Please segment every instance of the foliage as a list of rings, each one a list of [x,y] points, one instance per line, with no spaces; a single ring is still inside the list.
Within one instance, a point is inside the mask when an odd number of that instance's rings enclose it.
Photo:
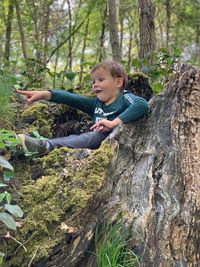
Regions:
[[[178,49],[174,49],[172,53],[171,53],[164,48],[161,48],[156,51],[153,51],[148,53],[143,60],[141,60],[137,58],[132,61],[132,66],[136,68],[140,68],[142,72],[150,77],[151,81],[151,85],[154,92],[155,93],[157,93],[162,90],[162,87],[168,76],[176,72],[180,64],[181,56],[180,57],[181,52],[182,51]]]
[[[13,108],[10,103],[10,96],[11,96],[15,85],[21,86],[22,84],[22,82],[20,78],[19,78],[11,72],[7,71],[5,67],[3,66],[1,67],[0,68],[0,115],[1,119],[4,118],[9,118],[9,116],[11,116],[13,109]]]
[[[118,218],[114,224],[111,224],[109,220],[106,222],[104,221],[103,229],[102,230],[103,234],[101,240],[99,240],[99,231],[97,227],[95,237],[95,244],[97,260],[97,267],[132,267],[136,262],[139,267],[140,265],[139,258],[129,247],[129,232]]]
[[[20,218],[23,216],[23,212],[19,206],[17,205],[10,204],[12,200],[11,194],[9,192],[0,190],[0,221],[4,223],[7,227],[8,228],[12,230],[16,230],[16,223],[15,218]],[[3,189],[4,187],[8,187],[9,185],[10,180],[14,178],[13,170],[14,170],[12,166],[7,160],[2,157],[0,157],[0,170],[1,174],[0,179],[0,189]],[[5,150],[7,146],[10,149],[14,149],[16,144],[18,143],[18,139],[17,141],[13,136],[14,136],[14,132],[6,130],[0,130],[0,149]],[[0,252],[0,263],[1,265],[3,259],[4,253]]]

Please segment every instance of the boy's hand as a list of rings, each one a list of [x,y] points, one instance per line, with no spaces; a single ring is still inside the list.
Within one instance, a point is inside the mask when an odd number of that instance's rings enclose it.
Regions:
[[[91,127],[90,130],[94,130],[102,133],[106,131],[112,130],[113,128],[119,124],[122,124],[122,121],[118,118],[117,118],[112,121],[106,120],[108,119],[103,119],[98,122]]]
[[[17,93],[25,95],[25,98],[24,99],[30,104],[31,104],[35,101],[40,100],[50,100],[51,96],[51,92],[49,91],[25,91],[17,90]]]

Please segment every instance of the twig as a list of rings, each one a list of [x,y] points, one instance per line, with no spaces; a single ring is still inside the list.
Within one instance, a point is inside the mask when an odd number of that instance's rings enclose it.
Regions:
[[[15,256],[18,250],[21,246],[23,246],[31,240],[29,239],[32,239],[35,235],[35,234],[34,232],[28,240],[25,240],[27,241],[23,243],[25,244],[20,244],[20,246],[15,250],[14,255]]]
[[[36,250],[34,254],[33,255],[33,256],[30,261],[27,267],[30,267],[38,251],[40,247],[40,245],[39,245]]]
[[[19,244],[20,244],[20,248],[22,246],[27,253],[27,250],[25,246],[23,245],[25,244],[23,244],[19,241],[10,235],[11,240],[12,239]]]

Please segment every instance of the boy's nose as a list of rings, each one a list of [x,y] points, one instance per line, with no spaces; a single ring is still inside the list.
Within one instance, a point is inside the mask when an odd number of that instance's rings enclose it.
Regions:
[[[93,83],[93,87],[97,86],[98,85],[98,81],[96,81]]]

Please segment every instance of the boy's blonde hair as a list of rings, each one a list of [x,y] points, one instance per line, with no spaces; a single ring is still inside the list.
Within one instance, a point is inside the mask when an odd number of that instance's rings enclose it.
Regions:
[[[128,76],[126,71],[123,65],[117,62],[113,61],[107,61],[96,64],[93,68],[92,67],[90,74],[94,73],[97,69],[101,68],[109,70],[112,77],[117,78],[123,77],[123,84],[121,88],[121,90],[125,89],[128,83]]]

